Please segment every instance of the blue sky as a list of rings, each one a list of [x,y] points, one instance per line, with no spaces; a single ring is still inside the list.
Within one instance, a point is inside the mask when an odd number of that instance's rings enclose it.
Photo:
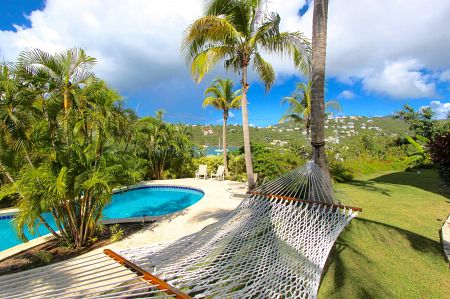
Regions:
[[[139,115],[152,115],[156,109],[165,109],[167,121],[193,123],[220,123],[221,114],[210,108],[203,109],[201,105],[203,90],[217,76],[229,76],[239,82],[236,75],[224,73],[221,63],[200,85],[194,84],[190,78],[184,60],[179,51],[179,41],[186,26],[201,14],[201,0],[168,0],[164,1],[148,0],[131,0],[127,3],[117,0],[90,1],[86,0],[72,1],[1,0],[2,17],[0,21],[0,56],[4,60],[14,60],[18,53],[28,47],[38,47],[50,52],[56,52],[71,47],[82,47],[99,60],[95,72],[124,96],[126,105],[138,110]],[[416,108],[431,105],[439,115],[450,110],[450,56],[449,51],[450,33],[438,32],[436,28],[448,28],[450,7],[448,1],[435,0],[434,9],[429,8],[426,0],[396,1],[393,5],[391,1],[347,0],[330,0],[326,99],[338,99],[345,115],[384,116],[398,110],[406,103]],[[281,98],[291,94],[301,78],[288,61],[273,58],[272,62],[279,79],[268,94],[253,74],[249,94],[249,103],[250,122],[258,126],[277,123],[286,108],[280,105]],[[279,12],[282,18],[281,29],[290,31],[301,30],[308,36],[311,30],[311,11],[303,0],[272,0],[268,9]],[[240,123],[240,115],[237,110],[229,123]],[[381,16],[385,22],[378,22]],[[351,12],[345,5],[353,8]]]

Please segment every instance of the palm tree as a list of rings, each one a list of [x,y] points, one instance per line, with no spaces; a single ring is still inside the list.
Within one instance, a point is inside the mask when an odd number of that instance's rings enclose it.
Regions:
[[[223,132],[222,136],[223,142],[223,154],[225,170],[225,175],[229,175],[228,169],[227,152],[227,122],[229,115],[229,109],[235,109],[240,108],[241,104],[242,95],[240,95],[241,90],[233,91],[234,84],[232,80],[228,79],[216,79],[211,86],[206,89],[204,95],[208,97],[206,97],[203,102],[203,107],[210,106],[223,111]]]
[[[164,109],[160,109],[155,111],[155,115],[156,119],[160,121],[161,122],[163,121],[163,117],[166,112]]]
[[[325,74],[326,52],[327,26],[328,4],[328,0],[314,0],[313,21],[312,54],[312,71],[311,76],[312,80],[311,97],[311,125],[312,137],[311,144],[313,148],[312,154],[314,162],[323,170],[329,174],[326,158],[325,150],[324,133],[325,108],[324,103],[324,88]]]
[[[309,142],[311,119],[311,80],[307,83],[299,83],[293,95],[289,97],[284,97],[281,104],[288,103],[289,107],[284,114],[280,120],[280,123],[285,121],[304,122],[305,127],[306,131],[306,138]],[[325,102],[325,110],[329,108],[333,109],[337,111],[341,111],[341,107],[338,101],[334,100],[329,101]]]
[[[96,59],[87,55],[83,49],[73,48],[60,53],[53,55],[39,49],[26,50],[19,55],[18,62],[26,76],[36,81],[44,82],[48,92],[61,97],[62,99],[64,114],[64,127],[67,145],[69,145],[70,139],[68,124],[69,114],[74,111],[73,107],[76,103],[75,91],[90,80],[94,79],[95,75],[91,70],[96,63]]]
[[[279,32],[280,16],[276,13],[267,14],[264,10],[266,1],[260,0],[210,0],[206,6],[205,15],[192,23],[187,29],[182,45],[182,49],[186,54],[187,58],[191,65],[191,74],[197,82],[201,81],[205,74],[209,72],[219,61],[224,60],[224,65],[227,70],[231,70],[241,75],[242,107],[242,119],[246,168],[249,190],[253,189],[255,184],[251,154],[248,120],[247,95],[249,84],[247,76],[250,65],[265,84],[266,91],[268,91],[275,79],[275,74],[271,64],[264,59],[261,53],[274,53],[291,56],[296,66],[305,73],[309,72],[310,62],[309,56],[310,50],[310,44],[301,32]]]

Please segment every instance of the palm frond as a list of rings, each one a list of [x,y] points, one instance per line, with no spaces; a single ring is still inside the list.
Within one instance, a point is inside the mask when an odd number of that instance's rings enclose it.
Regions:
[[[330,108],[335,110],[336,111],[340,111],[338,112],[342,111],[342,108],[339,102],[335,100],[331,100],[326,102],[325,103],[325,109],[329,109]]]
[[[204,75],[208,73],[217,63],[219,61],[228,55],[230,50],[228,47],[218,46],[220,47],[210,47],[197,54],[192,62],[191,69],[191,75],[198,84],[203,79]]]
[[[273,68],[269,62],[265,61],[259,53],[256,53],[254,57],[253,63],[253,67],[254,69],[265,84],[265,88],[266,92],[268,91],[275,80],[275,73],[273,69]]]
[[[312,56],[311,42],[300,32],[282,32],[278,35],[264,34],[258,37],[258,41],[255,41],[261,48],[271,53],[277,54],[283,57],[287,55],[293,59],[294,65],[306,75],[310,73],[310,69]]]

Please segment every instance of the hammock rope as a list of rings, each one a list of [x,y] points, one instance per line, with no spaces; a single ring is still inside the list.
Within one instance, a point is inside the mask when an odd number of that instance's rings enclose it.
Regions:
[[[316,298],[323,269],[332,246],[343,229],[358,214],[359,208],[348,207],[335,197],[330,181],[315,163],[309,163],[257,188],[243,200],[239,206],[222,219],[198,232],[167,244],[122,250],[113,261],[105,256],[98,260],[119,273],[126,273],[122,281],[112,284],[113,274],[110,280],[97,280],[86,286],[88,293],[80,293],[82,298],[139,298],[143,292],[142,298],[157,298],[163,296],[187,298]],[[40,296],[23,297],[23,287],[14,288],[9,285],[6,289],[4,281],[14,282],[19,275],[0,277],[0,298],[73,298],[58,292],[58,280],[46,284],[44,278],[40,275],[41,282],[37,286],[39,292],[43,286],[47,293],[36,293]],[[99,279],[99,272],[110,274],[97,264],[92,274],[89,269],[82,271]],[[127,283],[138,284],[130,289],[126,288]],[[79,277],[75,274],[69,278],[78,281]],[[106,252],[111,257],[116,253]],[[93,285],[97,286],[96,291],[92,290]],[[145,279],[152,276],[158,279]],[[123,268],[117,271],[115,267]],[[54,297],[50,294],[60,294]],[[47,294],[42,297],[38,294]]]

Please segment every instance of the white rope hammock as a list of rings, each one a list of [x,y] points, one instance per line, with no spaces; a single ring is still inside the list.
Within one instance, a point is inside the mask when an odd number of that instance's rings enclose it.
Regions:
[[[357,215],[358,209],[345,206],[334,197],[330,182],[315,163],[310,163],[258,188],[233,211],[221,220],[197,233],[168,244],[121,251],[119,256],[111,252],[106,253],[129,268],[126,283],[119,281],[113,285],[105,286],[109,281],[93,283],[78,293],[79,298],[144,298],[166,296],[183,298],[316,298],[323,269],[328,255],[335,241],[348,222]],[[0,298],[74,298],[77,293],[75,286],[72,293],[57,292],[57,282],[53,288],[45,286],[50,291],[36,294],[31,286],[27,291],[4,283],[5,279],[10,282],[15,280],[10,276],[2,276],[0,280]],[[129,280],[138,285],[139,294],[133,289],[127,291]],[[152,279],[153,274],[163,280],[162,285]],[[160,291],[172,288],[163,296]],[[95,270],[104,271],[100,265]],[[145,281],[154,284],[145,286]]]

